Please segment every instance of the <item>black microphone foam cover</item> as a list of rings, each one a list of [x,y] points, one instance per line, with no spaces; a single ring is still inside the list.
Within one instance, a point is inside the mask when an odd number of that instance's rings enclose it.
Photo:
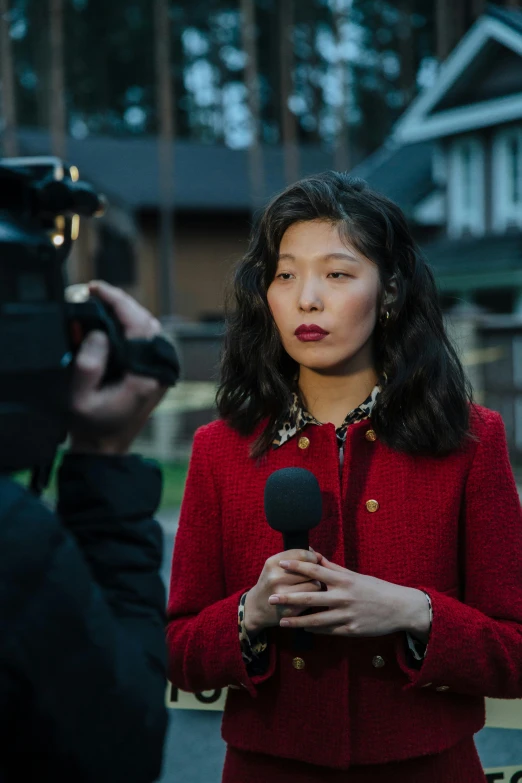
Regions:
[[[319,524],[322,516],[322,497],[317,479],[313,473],[305,469],[295,467],[278,470],[271,474],[266,482],[264,499],[265,513],[269,526],[280,533],[295,533],[312,529]]]

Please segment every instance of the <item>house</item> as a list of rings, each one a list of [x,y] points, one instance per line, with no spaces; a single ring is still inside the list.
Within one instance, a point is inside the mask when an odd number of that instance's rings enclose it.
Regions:
[[[145,427],[137,444],[138,451],[165,459],[187,458],[195,429],[215,416],[216,369],[222,344],[224,290],[234,264],[246,250],[252,219],[252,202],[247,151],[180,140],[174,144],[173,214],[174,250],[172,261],[174,288],[175,319],[166,319],[165,326],[175,339],[182,361],[182,380],[167,396]],[[67,138],[67,163],[77,165],[81,177],[107,196],[109,203],[107,214],[99,220],[82,221],[79,238],[68,261],[68,280],[73,283],[100,277],[124,288],[155,314],[160,313],[161,281],[159,257],[160,227],[160,185],[157,138],[151,137],[117,138],[91,136],[81,140]],[[284,152],[280,146],[262,148],[264,184],[262,196],[265,200],[284,187]],[[18,133],[20,153],[26,156],[50,155],[51,143],[48,132],[22,128]],[[301,176],[332,168],[334,154],[318,147],[307,146],[300,149]]]
[[[435,272],[444,302],[448,306],[457,301],[474,303],[493,313],[522,313],[522,11],[489,6],[486,13],[474,24],[441,67],[434,84],[424,90],[401,117],[384,147],[356,168],[354,172],[399,203],[409,219],[415,235]]]
[[[251,224],[252,206],[247,151],[180,140],[174,145],[173,220],[175,241],[172,262],[173,267],[175,312],[178,319],[191,321],[220,319],[223,312],[224,287],[232,266],[245,251]],[[159,231],[160,181],[158,167],[158,146],[155,137],[116,138],[92,136],[82,140],[69,138],[67,142],[67,161],[79,168],[80,174],[108,197],[110,205],[107,216],[98,223],[84,223],[69,268],[69,277],[72,283],[99,276],[125,288],[154,313],[160,313]],[[262,149],[264,180],[263,197],[266,199],[284,187],[284,154],[281,147],[273,146]],[[333,154],[319,147],[308,146],[300,150],[301,176],[333,167]],[[22,155],[48,155],[51,147],[48,133],[40,130],[21,129],[18,135]]]

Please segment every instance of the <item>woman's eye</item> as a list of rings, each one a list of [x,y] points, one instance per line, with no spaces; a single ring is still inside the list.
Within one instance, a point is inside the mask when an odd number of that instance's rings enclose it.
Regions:
[[[328,274],[328,276],[334,279],[336,279],[347,278],[351,276],[346,273],[340,272],[333,272]]]
[[[292,278],[292,274],[290,273],[281,273],[276,276],[278,279],[287,280],[291,279]]]

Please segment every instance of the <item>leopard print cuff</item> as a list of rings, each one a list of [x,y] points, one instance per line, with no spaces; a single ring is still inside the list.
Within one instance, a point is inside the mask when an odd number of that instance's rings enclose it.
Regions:
[[[247,664],[251,664],[267,650],[268,644],[267,638],[264,632],[260,634],[252,641],[245,627],[245,604],[248,590],[241,597],[238,610],[238,620],[239,638],[243,660]]]

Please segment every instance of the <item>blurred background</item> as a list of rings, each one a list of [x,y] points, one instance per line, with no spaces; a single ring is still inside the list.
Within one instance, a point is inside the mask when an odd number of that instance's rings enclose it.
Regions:
[[[71,284],[99,277],[124,288],[159,316],[177,344],[183,359],[183,379],[150,420],[137,448],[161,461],[167,478],[162,514],[167,543],[166,577],[194,429],[214,417],[216,370],[223,333],[224,289],[232,268],[245,250],[253,217],[271,195],[301,176],[330,168],[352,171],[400,204],[436,275],[449,326],[473,384],[477,400],[501,412],[505,421],[514,469],[522,485],[522,0],[507,0],[491,5],[479,0],[47,0],[0,0],[0,155],[9,156],[56,155],[79,167],[80,174],[108,197],[111,205],[102,219],[83,223],[67,269]],[[223,751],[217,713],[173,711],[164,780],[219,781]],[[522,732],[488,728],[477,739],[485,765],[522,763]]]
[[[300,176],[330,168],[353,171],[400,204],[436,274],[450,324],[479,400],[503,413],[516,470],[522,459],[522,347],[519,319],[522,314],[522,11],[518,0],[489,5],[482,0],[149,0],[0,0],[1,147],[5,156],[52,154],[65,158],[110,199],[110,208],[102,220],[84,223],[67,269],[71,284],[98,277],[124,287],[160,317],[176,340],[184,359],[184,382],[170,395],[144,432],[140,448],[170,464],[186,463],[195,427],[212,418],[217,364],[223,329],[224,290],[231,268],[244,251],[253,216],[272,194]]]

